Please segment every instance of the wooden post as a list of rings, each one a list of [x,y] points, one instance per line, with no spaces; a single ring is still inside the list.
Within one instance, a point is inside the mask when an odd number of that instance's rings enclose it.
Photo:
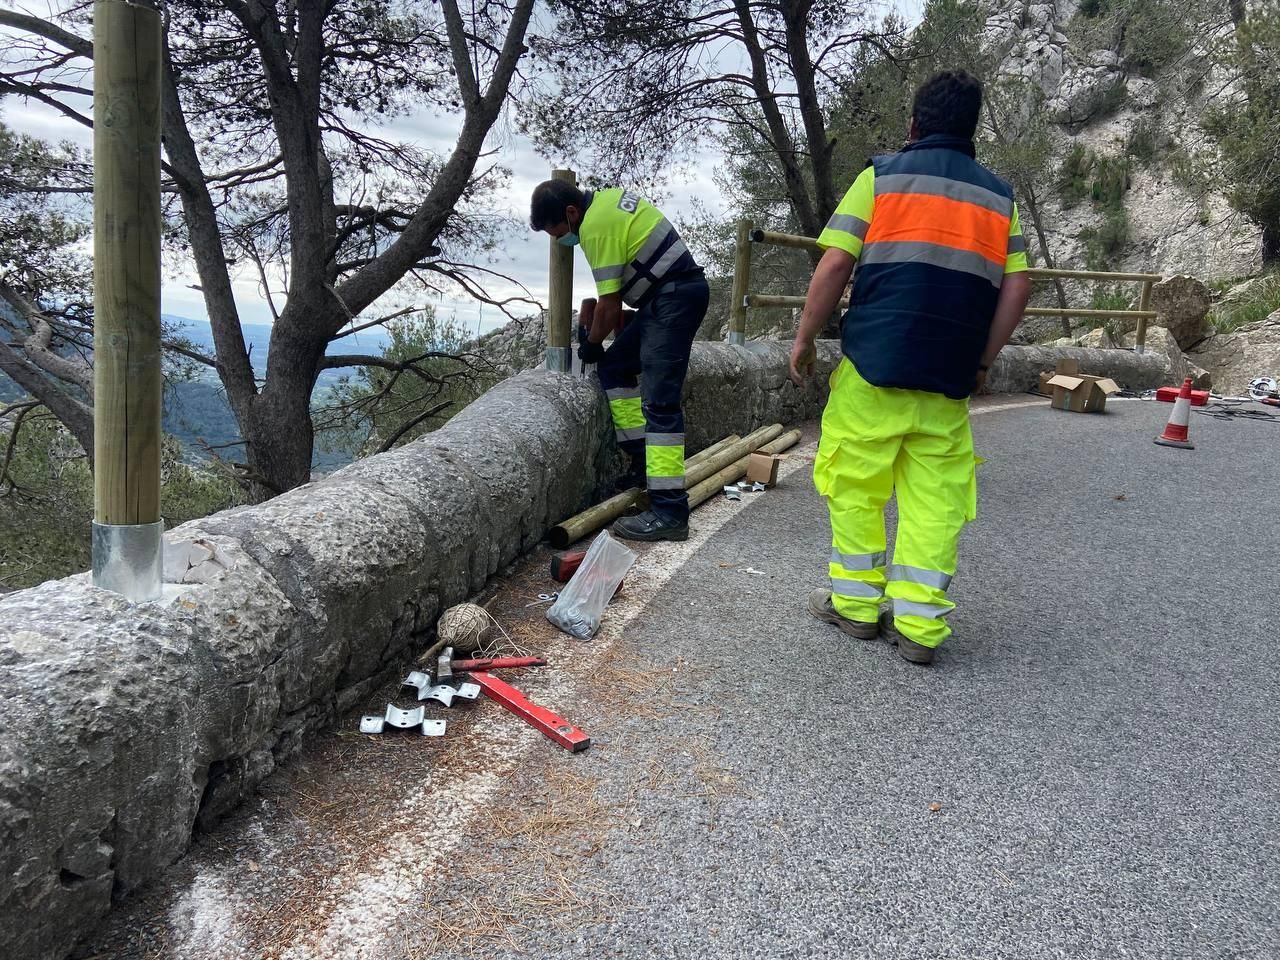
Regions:
[[[574,249],[558,243],[557,238],[550,238],[550,253],[547,328],[546,366],[549,370],[567,373],[571,371],[571,318],[572,310]],[[552,179],[562,180],[576,185],[576,174],[571,170],[552,170]]]
[[[1147,324],[1149,319],[1145,316],[1140,316],[1137,321],[1134,352],[1139,355],[1144,354]],[[1140,297],[1138,308],[1141,311],[1149,311],[1152,291],[1152,281],[1148,279],[1142,282]]]
[[[159,597],[161,565],[160,467],[162,387],[160,341],[161,230],[160,177],[161,65],[161,17],[148,1],[96,0],[94,10],[94,396],[95,426],[94,457],[95,501],[93,560],[94,583],[138,601]]]
[[[730,325],[728,335],[728,343],[738,345],[745,345],[745,334],[747,311],[746,297],[750,289],[750,282],[752,243],[752,224],[749,219],[741,218],[737,223],[734,275],[731,297]]]

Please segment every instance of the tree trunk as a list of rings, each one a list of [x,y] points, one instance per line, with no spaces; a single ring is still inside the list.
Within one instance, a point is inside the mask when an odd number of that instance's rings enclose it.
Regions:
[[[1046,235],[1043,229],[1037,197],[1033,188],[1027,184],[1024,194],[1027,209],[1042,252],[1046,268],[1051,270],[1056,268]],[[1059,307],[1065,310],[1068,305],[1064,286],[1061,280],[1055,276],[1052,281],[1056,291]],[[1070,338],[1072,334],[1070,317],[1064,314],[1060,319],[1063,336]]]
[[[289,364],[287,369],[276,368],[261,393],[253,399],[244,426],[250,482],[249,494],[254,502],[261,502],[310,481],[314,434],[311,417],[310,400],[315,375],[304,370],[302,364]]]

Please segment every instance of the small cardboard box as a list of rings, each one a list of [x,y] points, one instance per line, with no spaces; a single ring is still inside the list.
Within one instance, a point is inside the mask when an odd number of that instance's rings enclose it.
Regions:
[[[1042,371],[1039,376],[1039,391],[1041,395],[1052,397],[1054,393],[1054,387],[1049,384],[1054,376],[1060,374],[1074,377],[1079,375],[1079,361],[1073,358],[1063,358],[1058,361],[1054,371]]]
[[[776,486],[779,464],[782,458],[778,455],[758,451],[751,454],[748,461],[746,481],[763,483],[769,486]]]
[[[1074,376],[1058,373],[1049,380],[1048,384],[1053,387],[1052,408],[1075,412],[1104,412],[1107,397],[1119,391],[1120,387],[1112,379],[1086,375],[1078,375]]]

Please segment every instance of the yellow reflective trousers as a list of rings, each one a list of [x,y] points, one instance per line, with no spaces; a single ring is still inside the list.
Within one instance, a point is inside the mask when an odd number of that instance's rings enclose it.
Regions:
[[[891,599],[895,626],[907,639],[935,648],[951,634],[944,618],[954,607],[946,593],[957,566],[957,543],[964,524],[976,516],[976,467],[967,400],[955,400],[938,393],[877,387],[864,380],[846,357],[830,377],[831,393],[822,419],[822,433],[814,470],[815,486],[828,503],[833,541],[829,569],[834,610],[847,619],[875,623],[885,596]],[[899,522],[891,566],[886,564],[885,504],[896,493]]]

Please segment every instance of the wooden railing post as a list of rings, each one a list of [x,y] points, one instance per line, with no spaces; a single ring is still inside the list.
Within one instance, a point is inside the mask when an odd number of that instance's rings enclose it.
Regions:
[[[572,311],[574,250],[559,243],[556,238],[550,238],[549,286],[548,293],[546,365],[548,370],[566,373],[572,370],[571,343],[571,317]],[[576,175],[572,170],[558,169],[552,171],[552,179],[562,180],[576,185]]]
[[[727,338],[729,343],[735,345],[745,345],[746,339],[745,335],[747,312],[746,298],[750,289],[752,242],[751,238],[752,224],[749,219],[740,218],[737,223],[734,274],[731,296],[730,325]]]
[[[161,16],[150,4],[120,0],[97,0],[94,9],[94,477],[95,505],[92,542],[93,583],[136,602],[157,599],[161,592],[163,522],[160,514],[162,377],[160,344],[161,228],[160,159],[161,83]]]
[[[1135,340],[1135,353],[1141,356],[1145,351],[1145,343],[1148,317],[1140,316],[1137,321]],[[1147,280],[1142,283],[1138,309],[1142,311],[1149,311],[1152,291],[1152,281]]]

